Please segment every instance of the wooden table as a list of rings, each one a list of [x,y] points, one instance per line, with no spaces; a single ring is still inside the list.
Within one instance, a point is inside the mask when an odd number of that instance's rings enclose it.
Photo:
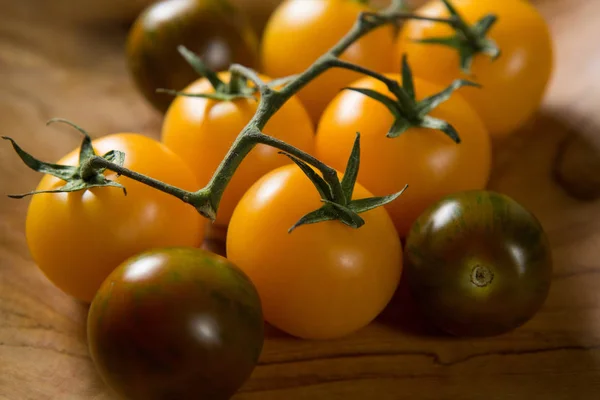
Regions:
[[[598,180],[600,139],[600,45],[598,41],[600,2],[593,0],[539,0],[535,2],[551,24],[557,47],[557,69],[543,109],[526,129],[498,152],[491,188],[509,194],[532,210],[544,224],[554,249],[555,267],[553,287],[544,308],[532,321],[512,333],[490,339],[462,340],[434,335],[400,296],[375,324],[348,338],[325,343],[296,340],[276,332],[269,333],[260,365],[237,399],[364,399],[369,395],[376,399],[600,399],[600,201],[594,200],[599,189]],[[123,27],[64,27],[53,18],[51,0],[0,0],[0,134],[14,136],[25,148],[52,161],[79,144],[79,137],[66,128],[43,126],[50,117],[66,117],[90,129],[94,136],[120,131],[138,131],[157,138],[160,119],[136,94],[124,68],[123,49],[125,31]],[[24,234],[24,221],[28,200],[9,200],[3,194],[27,191],[35,186],[41,176],[22,165],[6,142],[0,145],[0,281],[0,400],[56,399],[110,399],[105,387],[98,379],[87,353],[84,322],[87,309],[53,287],[30,260]],[[567,137],[567,169],[569,193],[555,182],[552,175],[558,149]],[[579,200],[572,195],[580,197],[587,188],[587,200]]]

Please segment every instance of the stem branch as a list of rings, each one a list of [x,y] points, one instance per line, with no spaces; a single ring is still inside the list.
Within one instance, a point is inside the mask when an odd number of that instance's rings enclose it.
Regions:
[[[362,66],[333,57],[328,58],[328,65],[331,67],[335,67],[349,70],[357,72],[372,77],[381,81],[391,90],[395,87],[399,85],[395,80],[387,78],[386,76],[377,72],[371,70]]]
[[[263,95],[265,91],[271,90],[267,84],[263,81],[255,71],[249,68],[239,64],[234,64],[230,66],[230,72],[235,74],[236,73],[248,79],[253,82]]]
[[[482,48],[480,38],[474,33],[472,29],[465,21],[460,18],[455,18],[452,26],[460,32],[465,38],[468,42],[475,50],[480,51]]]
[[[285,142],[273,137],[264,134],[258,130],[254,130],[249,133],[248,137],[255,143],[261,143],[280,150],[294,156],[299,159],[313,166],[322,172],[324,178],[332,189],[333,195],[335,199],[339,199],[344,198],[343,190],[339,181],[336,170],[330,167],[316,158],[305,152]]]
[[[374,78],[385,84],[390,92],[396,96],[402,105],[407,115],[410,115],[410,111],[415,108],[412,99],[406,95],[405,91],[401,90],[399,83],[395,80],[388,78],[384,75],[355,64],[333,57],[328,60],[329,67],[337,67],[357,72]]]
[[[119,175],[125,176],[129,178],[166,193],[176,197],[187,203],[192,204],[191,200],[193,195],[193,193],[176,187],[123,167],[113,163],[99,156],[95,156],[89,160],[87,165],[83,166],[82,170],[91,169],[98,170],[96,169],[104,168],[115,172]]]

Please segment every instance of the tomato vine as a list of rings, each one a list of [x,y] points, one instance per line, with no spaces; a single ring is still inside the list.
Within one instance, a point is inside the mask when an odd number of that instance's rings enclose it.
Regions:
[[[113,155],[101,156],[90,154],[80,161],[78,169],[88,176],[95,176],[105,170],[110,170],[176,197],[194,207],[204,217],[214,220],[226,187],[245,157],[258,143],[276,148],[293,157],[294,161],[309,164],[322,173],[324,183],[329,187],[336,210],[343,208],[349,200],[344,198],[344,191],[336,170],[307,153],[262,132],[269,119],[295,94],[310,82],[329,69],[340,68],[362,73],[384,82],[398,99],[393,108],[399,128],[396,136],[410,125],[442,130],[459,143],[458,135],[448,123],[427,117],[427,112],[449,96],[453,90],[470,82],[464,81],[456,82],[425,106],[416,102],[409,88],[402,88],[397,82],[366,68],[341,60],[340,56],[355,42],[370,32],[387,24],[395,23],[400,20],[423,20],[447,24],[455,30],[458,36],[463,35],[467,27],[458,14],[453,12],[449,18],[427,17],[401,11],[403,6],[401,1],[394,1],[390,7],[380,12],[362,12],[353,27],[340,41],[302,73],[281,81],[282,89],[276,89],[273,83],[267,84],[250,68],[237,64],[230,66],[232,78],[230,83],[226,85],[204,67],[199,59],[185,48],[180,48],[180,53],[197,71],[209,79],[216,91],[215,100],[230,100],[241,97],[250,97],[250,92],[244,82],[251,81],[260,95],[258,108],[254,116],[240,133],[207,185],[194,192],[184,190],[128,169],[115,162]],[[401,192],[373,200],[379,207],[398,197]],[[347,215],[343,212],[336,217],[343,222],[348,219],[358,221],[355,215]],[[403,73],[405,86],[411,79],[409,69],[405,62]],[[76,187],[81,190],[91,186],[81,183]],[[495,21],[494,16],[486,16],[491,25]],[[452,12],[449,0],[444,2]],[[382,99],[384,103],[397,100]],[[105,185],[116,186],[108,180]],[[482,41],[487,31],[482,30]],[[349,224],[357,228],[361,224]],[[31,167],[41,172],[45,171]],[[403,112],[408,115],[399,115]]]

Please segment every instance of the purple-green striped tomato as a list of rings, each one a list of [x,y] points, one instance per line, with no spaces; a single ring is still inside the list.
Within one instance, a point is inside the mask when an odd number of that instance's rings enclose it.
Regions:
[[[92,303],[88,318],[88,340],[91,356],[103,380],[119,395],[130,400],[177,399],[229,399],[250,376],[258,360],[263,344],[263,318],[259,297],[253,285],[244,273],[224,258],[203,250],[191,248],[167,248],[145,252],[126,261],[106,279]]]

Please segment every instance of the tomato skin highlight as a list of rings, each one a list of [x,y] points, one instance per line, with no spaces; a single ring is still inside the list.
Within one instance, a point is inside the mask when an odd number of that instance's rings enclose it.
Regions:
[[[353,229],[336,220],[301,226],[289,234],[287,230],[304,215],[322,206],[319,195],[313,185],[297,166],[289,165],[270,172],[254,184],[244,196],[235,211],[227,235],[227,257],[245,272],[256,286],[260,296],[266,321],[285,332],[300,338],[311,339],[331,339],[351,334],[369,324],[386,306],[396,290],[402,271],[402,246],[389,216],[383,207],[360,214],[366,222],[360,229]],[[358,183],[355,189],[355,199],[372,196]]]
[[[406,276],[412,294],[422,310],[436,326],[449,333],[459,336],[488,336],[501,334],[517,328],[529,320],[542,306],[548,295],[552,276],[552,256],[547,236],[536,217],[509,197],[494,192],[478,191],[469,191],[448,196],[430,208],[416,221],[407,240],[405,252]]]
[[[200,246],[203,237],[204,221],[194,208],[173,197],[125,177],[107,171],[108,178],[124,185],[127,190],[127,197],[120,188],[104,187],[69,193],[37,194],[32,197],[26,220],[26,237],[32,258],[49,280],[65,293],[85,302],[90,302],[103,281],[111,271],[127,258],[147,249],[164,246]],[[124,167],[188,190],[196,190],[198,186],[193,174],[181,159],[160,143],[142,135],[130,133],[119,133],[95,139],[92,144],[98,155],[112,150],[119,150],[125,153]],[[46,174],[40,181],[37,190],[55,189],[63,185],[64,181]],[[77,165],[79,158],[78,148],[61,159],[58,164]]]
[[[182,97],[177,98],[167,112],[162,129],[162,142],[181,157],[192,169],[200,186],[207,185],[237,137],[254,115],[258,105],[257,101],[250,99],[239,99],[232,102],[221,102],[200,98]],[[221,200],[215,224],[221,227],[226,227],[239,200],[250,186],[263,175],[276,168],[292,162],[276,149],[259,143],[245,158],[228,185]],[[263,130],[265,134],[278,138],[308,153],[314,153],[314,130],[309,117],[298,98],[294,96],[271,118]],[[214,93],[207,79],[199,79],[184,90],[188,93]],[[224,81],[229,83],[230,75],[227,71],[218,75]],[[261,76],[265,81],[269,81],[269,77]]]
[[[376,196],[383,196],[398,192],[408,183],[408,189],[399,199],[386,206],[401,237],[405,237],[413,223],[425,209],[445,195],[463,190],[482,189],[488,184],[491,166],[491,148],[490,137],[481,120],[471,106],[460,96],[464,92],[481,90],[476,88],[462,88],[428,115],[447,121],[453,125],[461,137],[461,143],[457,144],[441,131],[413,127],[394,139],[386,136],[394,121],[392,114],[384,105],[362,94],[350,91],[343,91],[332,101],[324,113],[317,131],[315,151],[317,158],[337,169],[343,169],[352,147],[356,132],[361,132],[361,164],[357,180]],[[391,96],[385,85],[374,78],[367,77],[351,83],[350,87],[369,89]],[[414,83],[418,100],[439,92],[444,88],[415,77]],[[387,73],[388,78],[400,81],[400,75]]]
[[[528,1],[510,0],[453,0],[452,4],[469,24],[473,24],[485,15],[491,13],[498,15],[498,20],[489,32],[488,37],[495,41],[502,53],[498,59],[492,60],[486,54],[478,54],[473,61],[471,76],[460,71],[458,52],[450,47],[417,43],[419,39],[451,36],[454,31],[446,25],[421,21],[406,21],[396,41],[395,62],[398,66],[402,56],[406,54],[416,76],[446,86],[453,80],[459,78],[472,80],[482,85],[482,90],[465,92],[464,96],[481,116],[492,136],[499,140],[508,137],[525,124],[539,109],[551,78],[554,65],[553,43],[549,27],[541,14]],[[441,1],[430,1],[414,12],[420,15],[446,18],[450,15]]]
[[[354,0],[286,0],[273,13],[268,23],[263,36],[261,54],[261,64],[265,73],[273,78],[277,78],[301,73],[332,47],[349,32],[362,11],[374,11],[369,7]],[[346,61],[355,63],[381,73],[391,72],[398,69],[392,64],[394,35],[392,27],[388,26],[373,31],[362,38],[345,51],[341,58]],[[358,73],[336,68],[326,72],[302,89],[298,94],[316,126],[324,109],[340,90],[351,82],[362,76]]]
[[[224,258],[202,250],[189,248],[164,248],[149,251],[128,259],[107,278],[92,303],[88,318],[88,340],[91,357],[104,381],[120,395],[131,400],[176,399],[229,399],[251,375],[262,351],[264,324],[258,294],[249,279],[236,267]]]

